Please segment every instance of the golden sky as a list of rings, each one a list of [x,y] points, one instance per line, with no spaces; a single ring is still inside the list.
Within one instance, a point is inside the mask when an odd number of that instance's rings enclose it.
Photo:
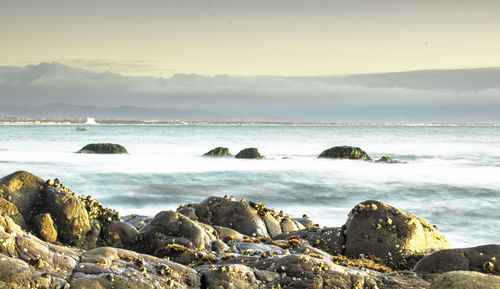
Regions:
[[[20,66],[53,61],[97,71],[111,71],[129,75],[148,75],[168,77],[176,73],[251,75],[327,75],[431,69],[467,68],[500,66],[500,1],[326,1],[311,0],[201,1],[94,1],[0,1],[0,65]]]

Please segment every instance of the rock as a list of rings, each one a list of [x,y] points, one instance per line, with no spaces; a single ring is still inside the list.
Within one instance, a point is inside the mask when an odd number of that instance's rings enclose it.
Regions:
[[[138,230],[139,230],[151,222],[152,218],[147,216],[132,214],[134,215],[128,215],[123,217],[122,220],[122,221],[127,223],[131,225],[137,229]]]
[[[180,264],[167,260],[146,255],[123,249],[119,249],[110,247],[101,247],[87,251],[76,268],[71,281],[71,288],[111,288],[115,289],[136,288],[201,288],[200,279],[196,271]]]
[[[266,225],[259,215],[258,215],[256,210],[246,203],[242,202],[232,201],[228,199],[216,197],[209,197],[200,204],[209,215],[208,223],[214,225],[228,227],[248,236],[258,237],[263,236],[269,237]],[[204,219],[199,215],[197,209],[197,215],[200,220]]]
[[[85,146],[80,150],[76,153],[87,153],[106,154],[124,154],[128,153],[126,149],[122,145],[109,143],[93,143]]]
[[[242,150],[235,156],[235,158],[244,159],[259,159],[263,158],[258,151],[258,149],[256,148],[246,148]]]
[[[32,174],[25,171],[18,171],[1,179],[0,180],[0,196],[15,206],[24,219],[23,221],[20,220],[20,216],[15,213],[15,210],[4,202],[0,202],[0,212],[3,208],[13,214],[14,219],[19,225],[24,226],[23,222],[29,222],[35,214],[34,209],[37,205],[40,199],[41,190],[43,189],[45,182],[44,180]]]
[[[265,288],[258,286],[258,282],[253,270],[246,266],[238,264],[230,264],[232,265],[210,266],[205,266],[197,268],[202,275],[201,279],[202,284],[202,288],[212,289],[227,288],[251,289],[256,288]]]
[[[450,245],[444,236],[435,228],[425,220],[405,211],[390,206],[384,203],[376,201],[366,201],[359,204],[351,210],[346,225],[345,236],[346,240],[345,249],[345,254],[349,256],[357,257],[361,254],[370,254],[379,258],[387,265],[393,268],[399,268],[410,269],[424,254],[443,249],[449,248]]]
[[[296,221],[288,217],[286,217],[282,219],[280,225],[283,233],[284,232],[288,232],[297,231],[301,230],[305,228],[303,225]]]
[[[319,156],[318,158],[323,158],[344,159],[361,160],[370,161],[372,160],[366,152],[362,150],[358,147],[344,146],[336,146],[322,152]]]
[[[307,215],[305,215],[301,218],[292,218],[292,220],[297,222],[299,223],[306,228],[318,227],[318,224],[315,224],[312,220],[311,221]]]
[[[91,230],[90,222],[86,208],[84,204],[76,195],[58,189],[54,187],[47,186],[45,190],[42,193],[42,207],[44,211],[50,214],[53,219],[56,226],[59,238],[63,242],[72,245],[76,245],[80,247],[85,247],[84,243],[86,234]]]
[[[475,272],[467,271],[452,271],[439,275],[436,279],[431,285],[430,289],[492,289],[496,289],[500,288],[500,277],[492,275]]]
[[[381,158],[375,161],[375,163],[392,163],[390,164],[398,163],[402,163],[401,161],[395,160],[388,156],[382,156]]]
[[[69,289],[69,285],[65,280],[38,272],[30,267],[26,262],[0,254],[0,288],[11,289],[39,288],[54,289]]]
[[[217,231],[218,235],[219,238],[225,242],[243,241],[243,240],[246,236],[242,234],[235,230],[226,227],[218,226],[213,226],[216,231]]]
[[[382,156],[382,157],[374,162],[379,163],[392,163],[393,161],[391,157],[387,156]]]
[[[12,203],[0,197],[0,215],[8,216],[12,218],[16,223],[23,227],[26,227],[26,225],[23,217],[18,210],[16,206]]]
[[[213,251],[217,253],[221,253],[228,252],[231,250],[229,246],[221,240],[216,240],[214,241],[213,241],[211,246],[212,250]]]
[[[308,228],[298,231],[294,231],[281,234],[274,237],[275,240],[287,240],[298,237],[302,240],[307,241],[310,245],[314,247],[322,250],[332,255],[337,255],[343,253],[343,246],[345,242],[344,235],[341,228],[335,227],[328,228]]]
[[[233,156],[229,153],[229,149],[224,147],[217,147],[202,155],[205,156],[222,157],[229,157]]]
[[[40,214],[35,216],[33,220],[33,226],[36,233],[44,240],[48,242],[53,243],[57,240],[57,232],[55,228],[54,227],[54,223],[52,219],[50,214],[46,213],[44,214]]]
[[[210,250],[211,244],[216,238],[212,235],[207,233],[200,225],[183,215],[173,211],[162,211],[154,217],[150,224],[141,229],[142,239],[139,245],[140,250],[143,252],[152,254],[159,249],[172,243],[178,243],[174,240],[178,239],[182,242],[181,245],[204,250]],[[189,241],[182,241],[184,239]]]
[[[120,248],[132,248],[136,243],[138,241],[139,233],[136,228],[129,224],[124,222],[117,221],[113,221],[108,225],[104,231],[104,241],[108,246]]]
[[[431,277],[429,278],[435,277],[435,275],[450,271],[476,271],[489,274],[500,275],[500,245],[496,244],[489,244],[491,245],[486,245],[468,248],[463,248],[440,250],[421,259],[415,266],[414,271],[424,276],[424,278]]]
[[[276,218],[272,216],[267,212],[262,216],[262,218],[264,221],[268,232],[271,238],[282,233],[282,229],[279,222],[278,222]]]

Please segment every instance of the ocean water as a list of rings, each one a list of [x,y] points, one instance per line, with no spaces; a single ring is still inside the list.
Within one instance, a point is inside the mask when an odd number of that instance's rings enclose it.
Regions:
[[[500,127],[448,126],[235,126],[95,126],[93,131],[81,132],[70,126],[17,126],[0,126],[0,178],[18,170],[26,170],[44,178],[59,178],[63,184],[79,194],[92,195],[104,204],[117,210],[123,215],[133,213],[153,215],[162,210],[175,209],[178,205],[190,202],[199,202],[211,195],[228,195],[266,203],[268,207],[284,211],[298,217],[307,214],[314,221],[322,226],[342,226],[351,208],[361,201],[372,199],[381,201],[423,217],[439,228],[451,242],[453,247],[461,247],[500,242]],[[358,161],[316,159],[322,151],[335,145],[350,145],[362,147],[374,160],[385,154],[407,163],[395,164],[383,164]],[[229,158],[207,158],[200,155],[217,146],[227,146],[233,154],[246,147],[256,147],[267,158],[263,160],[244,160]],[[110,142],[122,144],[130,152],[126,155],[91,155],[74,153],[86,144],[94,142]]]

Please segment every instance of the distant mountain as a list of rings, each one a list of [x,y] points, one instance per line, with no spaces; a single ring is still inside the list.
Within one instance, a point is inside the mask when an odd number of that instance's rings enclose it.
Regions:
[[[78,117],[86,118],[91,117],[102,120],[157,120],[161,121],[174,120],[205,121],[235,121],[255,119],[266,120],[270,118],[263,116],[237,116],[225,115],[206,111],[163,108],[150,108],[129,106],[111,107],[102,107],[86,105],[72,105],[60,103],[52,103],[41,106],[22,106],[0,107],[0,115],[7,115],[23,117],[35,119],[68,120],[72,120]]]
[[[0,113],[52,118],[67,118],[85,115],[92,115],[97,118],[213,120],[269,120],[292,121],[359,122],[500,122],[500,68],[457,69],[453,70],[428,70],[403,72],[334,76],[294,77],[270,76],[255,76],[249,77],[224,75],[208,76],[189,74],[177,74],[169,78],[141,77],[131,77],[109,72],[98,73],[57,63],[42,63],[23,67],[0,66]]]

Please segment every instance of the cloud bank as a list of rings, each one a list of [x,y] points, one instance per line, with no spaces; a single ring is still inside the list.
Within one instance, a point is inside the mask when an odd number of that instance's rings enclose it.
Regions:
[[[265,115],[278,120],[341,122],[345,121],[358,122],[500,122],[500,68],[452,70],[436,70],[360,75],[308,77],[290,77],[268,76],[246,77],[222,75],[212,76],[177,74],[169,78],[139,77],[124,76],[111,72],[98,73],[57,63],[42,63],[23,67],[0,66],[0,99],[4,110],[13,106],[38,106],[53,103],[115,107],[130,106],[200,110],[229,115]]]

